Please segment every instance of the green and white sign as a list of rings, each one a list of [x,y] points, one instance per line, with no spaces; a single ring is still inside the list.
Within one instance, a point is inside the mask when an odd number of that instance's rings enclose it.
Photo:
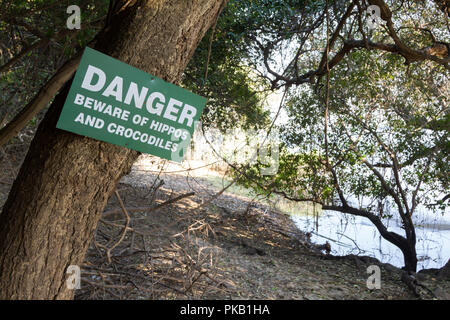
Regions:
[[[206,99],[106,55],[87,47],[84,52],[58,122],[57,128],[154,155],[174,161],[181,162],[185,154],[197,122],[206,103]]]

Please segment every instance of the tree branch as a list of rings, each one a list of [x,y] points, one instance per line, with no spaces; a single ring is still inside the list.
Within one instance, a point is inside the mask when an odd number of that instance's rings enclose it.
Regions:
[[[81,59],[81,53],[79,53],[63,65],[53,77],[42,87],[38,93],[13,120],[8,123],[4,128],[0,129],[0,147],[6,143],[12,138],[17,135],[40,110],[42,110],[61,88],[72,76],[76,70]]]

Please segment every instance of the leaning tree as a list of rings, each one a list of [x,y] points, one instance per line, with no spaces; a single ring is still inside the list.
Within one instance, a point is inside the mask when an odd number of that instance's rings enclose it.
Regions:
[[[129,171],[133,162],[138,156],[137,152],[59,130],[55,126],[70,86],[69,80],[55,98],[38,129],[0,216],[0,299],[71,299],[74,293],[65,286],[65,273],[68,266],[82,263],[98,221],[108,199],[120,178]],[[111,1],[105,28],[98,34],[90,45],[100,51],[170,82],[177,83],[196,48],[205,33],[216,20],[227,0],[147,0],[125,1]],[[43,99],[49,99],[44,93]],[[68,72],[74,72],[70,67]]]

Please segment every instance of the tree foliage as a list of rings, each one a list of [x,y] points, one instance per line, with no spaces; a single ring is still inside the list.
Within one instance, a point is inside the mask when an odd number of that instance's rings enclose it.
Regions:
[[[87,1],[83,0],[72,1],[70,4],[78,5],[81,10],[81,29],[68,30],[66,26],[66,21],[69,16],[66,11],[68,6],[66,2],[51,0],[29,1],[23,0],[19,1],[0,1],[0,89],[2,93],[0,97],[0,119],[10,120],[33,98],[38,91],[50,78],[74,53],[87,45],[103,26],[108,7],[108,0]],[[42,116],[42,112],[31,124],[33,127]]]
[[[417,261],[415,250],[416,239],[413,218],[420,204],[442,213],[448,205],[449,181],[449,133],[450,125],[448,101],[449,91],[449,31],[440,7],[429,1],[419,2],[413,1],[399,6],[393,2],[375,1],[324,1],[315,3],[314,13],[307,18],[315,18],[315,25],[308,21],[309,28],[299,29],[299,23],[291,16],[291,29],[287,28],[269,37],[258,36],[253,39],[260,51],[261,74],[271,83],[273,88],[285,87],[288,93],[286,108],[289,120],[280,127],[284,143],[281,154],[278,173],[273,176],[260,176],[261,164],[238,167],[236,175],[241,182],[266,194],[279,194],[294,201],[310,201],[321,204],[323,208],[366,217],[371,220],[386,239],[399,247],[404,252],[406,269],[415,270]],[[364,27],[367,18],[365,12],[369,4],[380,5],[384,23],[378,30],[368,30]],[[382,221],[394,217],[399,218],[405,231],[403,236],[388,231]],[[283,54],[292,57],[284,65]]]
[[[272,128],[264,102],[270,88],[286,90],[286,110],[289,121],[280,126],[283,140],[278,173],[272,176],[260,176],[261,163],[251,166],[235,167],[240,182],[267,194],[276,193],[297,201],[311,201],[322,204],[323,208],[365,216],[373,222],[384,237],[401,248],[404,253],[406,268],[415,269],[415,235],[413,217],[420,203],[441,212],[448,206],[449,188],[449,110],[448,106],[450,49],[450,33],[447,1],[434,1],[334,0],[230,0],[214,26],[202,41],[184,74],[181,85],[210,99],[201,120],[208,127],[216,127],[224,131],[233,127]],[[2,114],[15,114],[68,58],[87,45],[104,25],[109,4],[107,0],[71,2],[81,7],[83,28],[79,31],[67,31],[66,26],[66,3],[50,0],[0,2],[0,45],[1,55],[0,78]],[[390,216],[398,216],[404,227],[406,235],[398,235],[388,231],[382,222]],[[369,5],[378,5],[383,23],[375,30],[367,27]]]

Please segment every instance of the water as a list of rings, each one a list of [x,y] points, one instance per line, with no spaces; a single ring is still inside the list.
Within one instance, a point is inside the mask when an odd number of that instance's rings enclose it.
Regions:
[[[292,219],[300,230],[312,233],[312,242],[322,244],[329,240],[332,248],[332,254],[339,255],[357,254],[371,256],[376,258],[384,263],[389,263],[398,267],[404,266],[403,257],[400,249],[382,238],[378,231],[367,218],[354,216],[332,211],[322,211],[317,218],[318,229],[316,231],[316,216],[292,215]],[[418,270],[426,268],[440,268],[450,259],[450,218],[448,212],[444,215],[431,213],[421,209],[415,219],[417,240],[416,249],[419,261]],[[392,219],[386,223],[388,230],[404,235],[404,231],[400,227],[399,221]]]

